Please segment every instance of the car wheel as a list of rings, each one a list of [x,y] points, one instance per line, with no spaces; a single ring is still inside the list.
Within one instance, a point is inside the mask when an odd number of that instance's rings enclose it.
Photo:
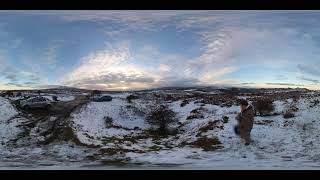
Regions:
[[[46,110],[49,110],[51,107],[51,105],[46,105]]]

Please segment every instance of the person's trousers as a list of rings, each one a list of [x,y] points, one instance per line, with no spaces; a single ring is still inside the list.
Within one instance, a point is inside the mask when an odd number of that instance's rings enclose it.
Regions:
[[[235,134],[239,135],[242,139],[244,139],[246,143],[250,143],[251,141],[250,132],[251,134],[251,129],[240,129],[239,125],[236,125],[234,128],[234,130]]]
[[[246,143],[250,143],[251,141],[251,139],[250,134],[251,130],[241,130],[240,128],[240,137],[245,140]]]

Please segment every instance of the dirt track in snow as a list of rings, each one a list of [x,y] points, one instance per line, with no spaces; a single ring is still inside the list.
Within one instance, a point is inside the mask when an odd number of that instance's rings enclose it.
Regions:
[[[52,106],[49,110],[41,109],[28,110],[28,111],[22,109],[17,105],[16,107],[20,112],[18,116],[23,117],[27,119],[21,126],[24,130],[22,134],[12,141],[15,145],[20,139],[24,142],[20,145],[24,145],[28,144],[28,140],[25,139],[30,139],[31,130],[36,128],[40,129],[36,136],[40,137],[44,137],[44,139],[36,143],[45,144],[49,144],[57,139],[66,141],[71,140],[78,142],[75,138],[71,129],[69,125],[69,117],[72,112],[77,108],[89,102],[89,100],[84,96],[76,96],[74,100],[69,101],[65,102],[63,101],[53,102]]]

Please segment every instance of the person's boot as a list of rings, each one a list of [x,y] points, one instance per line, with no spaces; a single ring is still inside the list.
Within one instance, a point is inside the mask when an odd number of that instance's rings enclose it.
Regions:
[[[250,143],[248,142],[246,142],[245,145],[246,146],[250,145]]]

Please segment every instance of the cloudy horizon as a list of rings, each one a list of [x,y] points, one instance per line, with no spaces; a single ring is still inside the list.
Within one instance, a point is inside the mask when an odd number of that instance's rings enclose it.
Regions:
[[[177,87],[194,86],[232,86],[266,88],[293,88],[297,87],[320,90],[320,40],[319,29],[320,11],[0,11],[0,36],[2,40],[0,44],[0,90],[15,89],[30,89],[55,85],[68,86],[89,89],[112,90],[131,90],[173,86]]]

